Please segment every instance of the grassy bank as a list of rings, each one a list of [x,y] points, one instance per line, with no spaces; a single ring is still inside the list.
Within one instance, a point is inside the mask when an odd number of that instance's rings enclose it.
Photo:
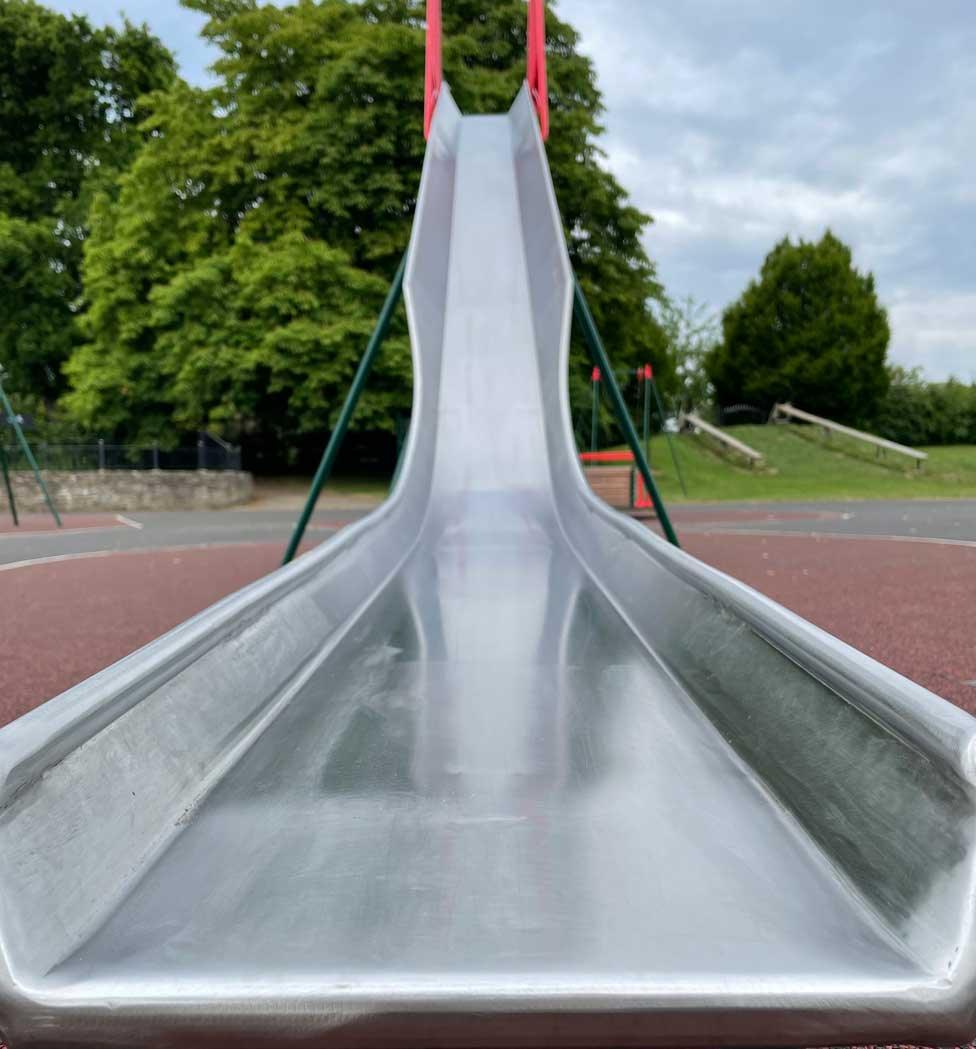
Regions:
[[[918,470],[912,460],[890,453],[878,460],[874,448],[835,434],[827,441],[812,427],[759,425],[735,427],[729,432],[764,455],[766,467],[757,470],[720,450],[709,438],[687,435],[674,438],[688,490],[687,500],[682,496],[665,438],[659,435],[652,440],[652,465],[663,495],[669,501],[781,501],[926,498],[976,498],[976,446],[962,445],[926,448],[930,459]],[[353,498],[381,500],[387,494],[388,482],[373,476],[338,475],[330,480],[323,495],[323,505],[331,500]],[[310,485],[311,478],[259,479],[260,495],[277,502],[291,501],[300,506]]]
[[[724,454],[706,437],[684,435],[675,439],[690,501],[895,499],[916,498],[976,498],[976,446],[966,445],[924,448],[930,459],[918,470],[910,459],[890,453],[878,460],[874,448],[835,434],[825,440],[818,431],[808,427],[761,425],[734,427],[732,434],[766,456],[766,468],[756,470]],[[652,440],[653,468],[665,498],[677,502],[684,501],[663,435]]]

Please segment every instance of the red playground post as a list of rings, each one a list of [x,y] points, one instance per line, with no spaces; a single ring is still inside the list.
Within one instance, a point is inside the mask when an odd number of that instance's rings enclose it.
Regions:
[[[527,82],[539,119],[541,135],[544,141],[549,138],[549,106],[546,51],[545,12],[544,0],[529,0],[528,17],[528,55]]]
[[[442,62],[442,33],[441,0],[427,0],[426,64],[425,76],[424,129],[425,139],[429,138],[430,130],[443,79]]]
[[[598,445],[599,408],[601,375],[600,368],[595,366],[592,371],[591,377],[592,389],[591,441],[591,453],[597,452]]]

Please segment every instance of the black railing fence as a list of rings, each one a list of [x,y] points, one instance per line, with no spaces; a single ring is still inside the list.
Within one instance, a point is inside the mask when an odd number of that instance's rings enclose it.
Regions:
[[[199,438],[195,447],[165,449],[156,445],[142,446],[113,444],[102,441],[75,444],[32,442],[32,450],[41,470],[75,472],[105,470],[203,470],[224,471],[241,469],[241,450],[208,434]],[[30,466],[19,445],[5,445],[10,469],[15,470],[29,470]]]

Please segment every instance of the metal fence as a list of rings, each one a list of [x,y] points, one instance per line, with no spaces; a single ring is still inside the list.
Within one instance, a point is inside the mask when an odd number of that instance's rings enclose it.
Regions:
[[[103,441],[85,444],[53,444],[41,442],[32,443],[32,450],[42,470],[77,472],[103,470],[208,470],[221,471],[241,469],[241,449],[208,436],[197,441],[196,447],[165,449],[157,445],[139,446],[110,444]],[[20,448],[14,444],[5,447],[11,470],[29,470],[30,466]]]
[[[769,412],[748,404],[738,404],[716,409],[716,418],[709,420],[720,426],[725,427],[747,424],[763,424],[767,422]]]

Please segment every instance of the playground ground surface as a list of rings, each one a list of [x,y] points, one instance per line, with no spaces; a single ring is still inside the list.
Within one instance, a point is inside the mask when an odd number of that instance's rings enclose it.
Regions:
[[[817,502],[687,505],[674,508],[675,523],[686,550],[760,590],[824,628],[976,714],[976,649],[972,644],[972,624],[976,616],[976,499],[955,501]],[[61,532],[40,515],[27,518],[24,530],[14,531],[8,517],[0,519],[0,725],[9,721],[135,649],[225,595],[276,568],[295,518],[295,492],[285,486],[259,499],[254,509],[225,512],[68,516]],[[372,503],[360,493],[330,498],[309,526],[306,551],[363,515]]]
[[[976,713],[976,648],[972,643],[972,624],[976,618],[976,500],[687,505],[674,508],[674,519],[685,550],[758,589],[818,625],[962,707]],[[22,530],[12,529],[9,519],[0,516],[0,724],[9,721],[143,645],[215,601],[276,568],[296,516],[284,495],[256,503],[257,509],[221,512],[108,514],[67,517],[60,532],[41,516],[28,517]],[[330,499],[312,520],[304,550],[310,548],[368,512],[369,500],[349,496]]]

